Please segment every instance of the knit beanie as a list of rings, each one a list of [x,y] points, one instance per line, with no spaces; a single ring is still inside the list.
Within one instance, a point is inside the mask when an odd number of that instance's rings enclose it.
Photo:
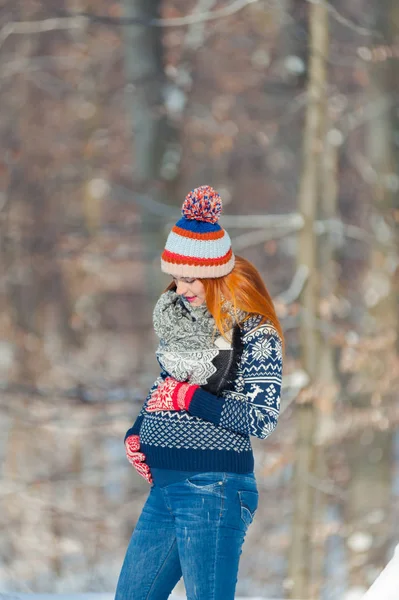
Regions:
[[[211,186],[205,185],[192,190],[186,197],[181,210],[183,216],[172,229],[167,239],[165,248],[161,257],[161,268],[163,272],[182,277],[205,278],[215,278],[225,276],[234,269],[235,260],[231,245],[231,240],[227,232],[217,223],[222,209],[222,202],[218,193]]]

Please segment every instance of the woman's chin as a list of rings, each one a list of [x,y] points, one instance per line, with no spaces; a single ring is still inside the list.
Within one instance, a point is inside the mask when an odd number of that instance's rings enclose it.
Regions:
[[[196,307],[203,305],[205,301],[203,300],[196,299],[195,301],[191,302],[192,305]]]

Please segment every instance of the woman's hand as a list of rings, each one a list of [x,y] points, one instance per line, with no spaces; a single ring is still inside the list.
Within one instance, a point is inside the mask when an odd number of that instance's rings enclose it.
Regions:
[[[182,410],[188,410],[191,401],[195,391],[201,386],[184,382],[180,382],[172,377],[168,376],[163,383],[162,383],[155,389],[146,405],[146,412],[153,412],[165,410],[173,410],[177,411]]]
[[[139,435],[132,435],[127,437],[125,441],[125,445],[126,455],[129,461],[140,475],[146,479],[149,484],[153,482],[149,466],[145,462],[146,457],[143,452],[139,452],[140,446],[140,440]]]

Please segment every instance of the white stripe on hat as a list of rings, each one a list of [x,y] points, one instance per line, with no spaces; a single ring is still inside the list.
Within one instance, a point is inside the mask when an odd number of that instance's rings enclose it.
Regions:
[[[190,257],[203,258],[216,258],[224,256],[229,250],[231,246],[231,240],[226,230],[223,237],[215,240],[203,239],[205,240],[199,240],[181,236],[172,231],[171,230],[166,242],[165,249],[171,252]]]

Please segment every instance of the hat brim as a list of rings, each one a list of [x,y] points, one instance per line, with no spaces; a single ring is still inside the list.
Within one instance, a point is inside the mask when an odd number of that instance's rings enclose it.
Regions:
[[[235,263],[235,258],[233,253],[231,257],[225,264],[219,265],[211,265],[207,266],[199,265],[188,265],[172,263],[165,261],[161,258],[161,269],[163,272],[173,276],[183,277],[204,278],[215,278],[222,277],[228,274],[233,270]]]

